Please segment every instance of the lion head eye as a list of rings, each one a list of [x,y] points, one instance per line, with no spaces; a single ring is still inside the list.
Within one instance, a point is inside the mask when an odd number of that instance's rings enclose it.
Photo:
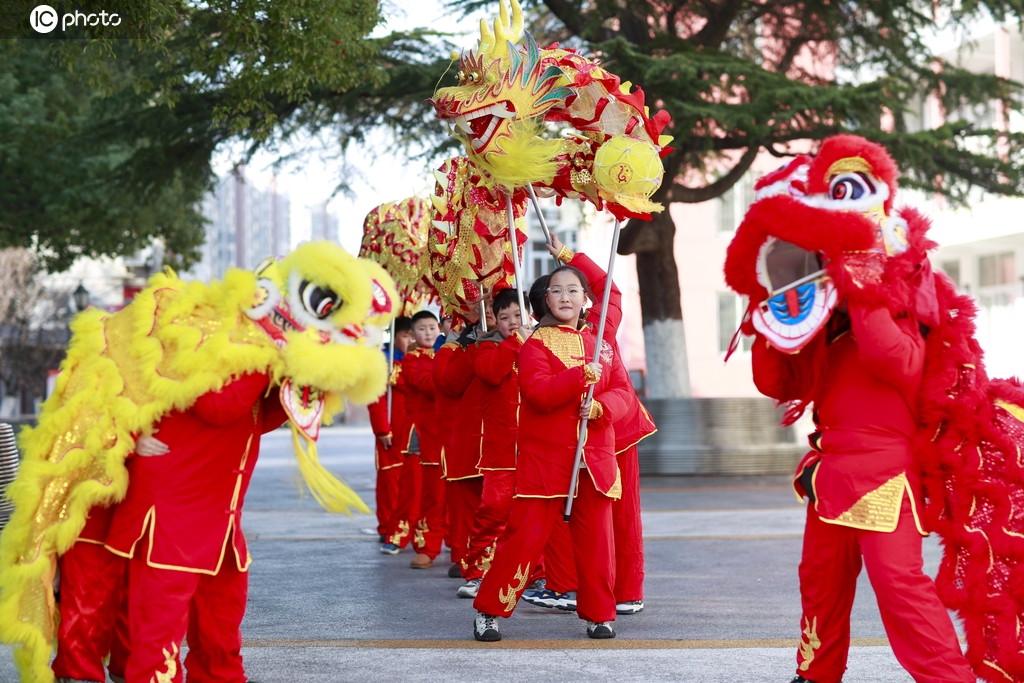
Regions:
[[[341,297],[328,288],[324,288],[303,280],[300,285],[300,298],[305,309],[309,314],[321,320],[326,319],[342,302]]]
[[[830,198],[837,201],[856,200],[866,195],[875,193],[873,185],[866,175],[862,173],[846,173],[838,175],[831,180],[829,192]]]

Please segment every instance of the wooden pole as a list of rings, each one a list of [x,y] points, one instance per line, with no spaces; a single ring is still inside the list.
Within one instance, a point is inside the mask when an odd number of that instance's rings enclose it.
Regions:
[[[599,362],[603,343],[603,336],[605,331],[609,299],[611,295],[612,279],[621,225],[617,218],[615,221],[610,255],[601,307],[598,329],[595,344],[593,362]],[[574,495],[577,485],[582,458],[588,420],[585,416],[581,421],[571,480],[563,519],[568,522],[570,518]],[[587,397],[587,402],[592,401],[596,384],[589,386]]]

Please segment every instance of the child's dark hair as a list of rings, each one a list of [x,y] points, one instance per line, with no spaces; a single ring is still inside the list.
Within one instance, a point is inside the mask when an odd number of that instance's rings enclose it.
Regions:
[[[493,296],[492,308],[493,312],[496,316],[503,310],[514,304],[519,305],[518,289],[503,289]],[[528,313],[531,305],[531,301],[524,301],[527,309],[524,313]]]
[[[577,277],[582,287],[585,294],[592,303],[596,299],[590,287],[587,277],[578,269],[570,265],[562,265],[553,270],[548,276],[548,283],[557,274],[561,272],[569,272]],[[544,296],[549,285],[545,284]]]
[[[528,296],[529,303],[536,319],[540,320],[549,313],[545,301],[545,295],[549,280],[549,275],[543,275],[534,281],[529,291]]]
[[[413,319],[406,316],[400,316],[395,319],[395,333],[412,332],[413,328]]]
[[[417,322],[421,320],[428,319],[438,322],[438,318],[430,311],[426,310],[422,310],[413,315],[411,319],[411,326]]]

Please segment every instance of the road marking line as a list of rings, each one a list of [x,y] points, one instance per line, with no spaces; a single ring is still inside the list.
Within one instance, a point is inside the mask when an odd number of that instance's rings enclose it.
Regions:
[[[481,649],[553,650],[582,649],[642,650],[651,649],[746,649],[750,648],[795,649],[799,646],[800,639],[701,640],[682,640],[654,639],[632,640],[628,639],[596,640],[581,639],[565,640],[505,640],[492,643],[483,643],[472,640],[442,640],[438,639],[408,640],[371,640],[349,639],[327,640],[276,638],[243,638],[243,647],[258,648],[354,648],[377,649]],[[886,647],[890,644],[887,638],[852,638],[850,645],[854,647]]]

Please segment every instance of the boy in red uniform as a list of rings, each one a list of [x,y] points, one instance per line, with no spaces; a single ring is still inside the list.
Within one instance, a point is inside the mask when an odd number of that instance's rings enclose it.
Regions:
[[[416,339],[410,334],[405,340],[401,362],[396,359],[390,382],[392,387],[392,423],[395,436],[392,445],[393,451],[401,460],[400,474],[396,502],[385,524],[385,541],[380,550],[384,554],[395,555],[412,542],[412,530],[419,516],[421,493],[421,469],[418,452],[418,440],[415,436],[413,417],[416,409],[417,395],[413,392],[408,376],[406,364],[413,362],[409,355],[414,349]],[[396,346],[404,340],[396,334]]]
[[[474,366],[477,349],[475,342],[480,324],[465,329],[457,340],[463,351],[451,354],[444,366],[443,373],[438,374],[435,367],[435,386],[449,396],[459,396],[452,427],[452,436],[445,446],[443,466],[447,483],[449,531],[453,558],[458,558],[463,577],[467,569],[466,558],[476,512],[479,506],[482,490],[482,476],[478,468],[483,427],[483,412],[482,407],[484,387],[475,373]],[[487,329],[493,329],[495,323],[492,311],[488,305],[485,311]]]
[[[441,469],[441,447],[436,421],[436,406],[433,373],[434,344],[440,332],[437,318],[430,311],[421,311],[412,316],[413,330],[417,348],[406,356],[404,361],[406,378],[411,391],[415,396],[411,417],[419,440],[419,457],[421,468],[421,488],[420,509],[413,532],[413,543],[417,554],[410,563],[411,568],[430,568],[439,553],[446,534],[447,520],[445,485]]]
[[[178,652],[187,631],[190,648],[186,663],[191,679],[245,681],[239,628],[246,606],[249,557],[240,522],[245,493],[258,455],[261,435],[281,425],[287,418],[275,390],[267,397],[269,378],[264,374],[247,374],[202,397],[188,410],[171,413],[158,423],[161,440],[169,451],[158,457],[135,457],[126,462],[131,482],[124,500],[115,509],[105,545],[111,552],[129,558],[128,617],[131,650],[124,678],[133,683],[159,680],[182,681]]]
[[[474,623],[474,638],[483,641],[500,641],[497,616],[509,617],[527,584],[556,522],[561,519],[573,474],[577,475],[570,532],[579,582],[577,614],[588,622],[587,635],[593,638],[613,638],[616,609],[614,593],[614,546],[611,504],[622,492],[614,450],[614,421],[626,413],[631,390],[617,354],[580,315],[588,293],[586,277],[573,267],[563,265],[551,274],[545,302],[549,312],[519,353],[521,402],[515,499],[509,521],[497,547],[491,567],[481,584],[473,606],[479,611]],[[573,471],[581,418],[586,417],[586,441],[578,474]],[[586,400],[589,385],[595,385],[594,400]],[[587,362],[598,348],[598,362]]]
[[[376,514],[378,521],[377,530],[382,544],[387,542],[387,523],[396,508],[404,458],[400,448],[395,445],[403,440],[396,439],[393,427],[397,427],[405,413],[404,395],[392,389],[390,417],[388,406],[388,391],[369,407],[369,415],[372,429],[375,436],[375,461],[377,473],[376,486]],[[412,322],[410,318],[403,316],[395,319],[394,327],[395,335],[393,362],[397,368],[413,339]],[[390,353],[386,345],[383,353]]]
[[[483,435],[477,468],[482,472],[483,480],[480,504],[476,513],[465,564],[464,577],[468,582],[457,590],[457,595],[462,598],[475,598],[483,577],[490,565],[496,543],[508,520],[515,488],[516,444],[518,430],[519,386],[516,364],[520,349],[530,334],[529,328],[523,327],[517,289],[503,289],[494,295],[492,308],[496,319],[496,329],[478,339],[474,371],[485,387],[483,407]]]

